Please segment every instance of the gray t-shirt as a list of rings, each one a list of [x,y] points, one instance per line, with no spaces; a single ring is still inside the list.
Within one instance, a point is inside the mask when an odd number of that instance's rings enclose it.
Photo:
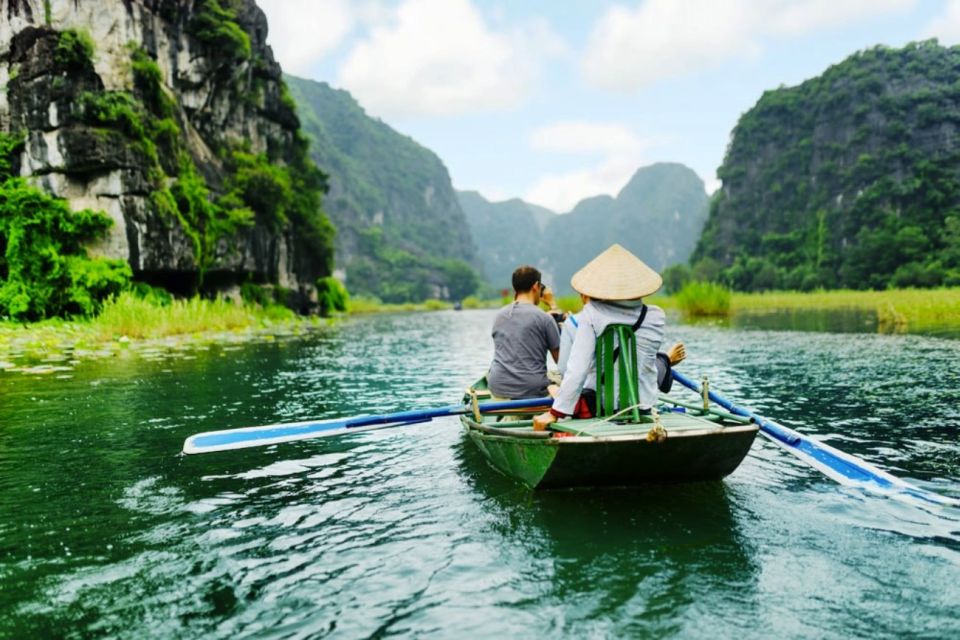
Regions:
[[[559,333],[555,319],[534,304],[513,302],[499,311],[494,322],[492,334],[495,346],[494,358],[487,377],[490,390],[498,396],[514,399],[540,397],[545,395],[548,384],[546,358],[548,351],[559,348]]]

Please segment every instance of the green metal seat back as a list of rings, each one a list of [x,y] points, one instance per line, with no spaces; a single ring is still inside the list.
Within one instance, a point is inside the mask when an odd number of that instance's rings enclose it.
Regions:
[[[640,416],[637,406],[639,402],[637,351],[634,328],[625,324],[612,324],[607,326],[596,342],[596,383],[597,417],[608,417],[616,413],[618,409],[633,408],[618,417],[635,422],[639,422]]]

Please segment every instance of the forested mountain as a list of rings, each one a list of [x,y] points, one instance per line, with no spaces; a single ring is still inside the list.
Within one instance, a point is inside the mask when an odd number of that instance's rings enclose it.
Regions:
[[[768,91],[737,123],[723,164],[718,173],[724,185],[711,204],[710,215],[693,258],[702,267],[714,260],[721,269],[721,278],[740,290],[779,288],[925,286],[960,283],[960,47],[947,48],[928,40],[897,49],[880,46],[857,53],[799,86]]]
[[[369,117],[349,93],[320,82],[285,76],[310,144],[311,158],[328,174],[329,190],[324,207],[337,228],[336,265],[345,272],[346,284],[352,293],[374,295],[388,302],[418,301],[431,297],[459,299],[473,292],[478,282],[476,254],[465,218],[444,165],[435,154],[376,119]]]
[[[253,0],[170,2],[146,0],[7,0],[0,16],[0,247],[9,246],[0,259],[0,316],[34,319],[48,315],[92,313],[98,301],[120,289],[132,277],[184,293],[231,289],[248,282],[272,285],[279,298],[305,311],[317,308],[316,279],[331,273],[333,228],[319,207],[325,179],[306,155],[295,111],[285,98],[280,68],[266,44],[267,21]],[[92,262],[83,246],[96,236]]]
[[[687,260],[696,242],[707,213],[707,198],[703,182],[691,169],[680,164],[658,163],[638,170],[616,197],[603,195],[582,200],[570,213],[545,217],[543,208],[517,200],[491,204],[474,192],[460,192],[460,198],[492,284],[498,288],[510,287],[509,275],[518,264],[529,263],[538,266],[557,291],[568,294],[571,290],[569,283],[572,275],[591,259],[615,242],[621,244],[659,271]]]
[[[556,214],[546,209],[515,199],[494,203],[488,201],[475,191],[458,191],[458,198],[469,223],[471,234],[478,248],[487,281],[497,290],[510,288],[512,271],[519,265],[541,261],[543,254],[543,232],[549,222]]]

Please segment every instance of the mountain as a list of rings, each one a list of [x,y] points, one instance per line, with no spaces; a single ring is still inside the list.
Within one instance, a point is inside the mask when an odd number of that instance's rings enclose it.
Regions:
[[[935,40],[895,49],[881,46],[859,52],[798,86],[767,91],[737,122],[719,176],[724,184],[714,200],[693,260],[701,264],[711,263],[721,269],[720,277],[739,290],[782,288],[807,290],[818,287],[880,288],[888,286],[931,286],[960,283],[960,47],[941,47]]]
[[[336,249],[338,267],[343,269],[347,286],[354,293],[373,295],[390,302],[417,301],[430,297],[459,299],[473,292],[478,282],[474,267],[479,265],[468,225],[443,163],[434,153],[367,114],[348,92],[331,88],[328,84],[289,76],[285,77],[310,143],[310,156],[329,176],[330,190],[324,206],[338,230]]]
[[[613,243],[619,243],[659,271],[687,260],[695,245],[706,216],[708,203],[703,182],[695,172],[684,165],[673,163],[657,163],[638,170],[616,197],[601,195],[581,200],[570,213],[559,215],[518,200],[490,204],[475,192],[460,192],[460,198],[492,284],[497,288],[510,287],[509,275],[519,264],[530,263],[543,270],[545,280],[561,293],[571,293],[569,282],[574,273]]]
[[[334,230],[320,208],[324,177],[306,155],[296,114],[285,93],[280,69],[266,43],[267,20],[252,0],[198,0],[176,3],[151,0],[103,0],[95,3],[70,0],[7,0],[0,16],[0,76],[5,84],[0,101],[1,164],[28,180],[6,185],[21,194],[36,186],[74,208],[105,211],[106,236],[91,249],[99,256],[127,263],[134,278],[182,292],[235,290],[245,282],[267,284],[289,304],[307,312],[317,306],[316,280],[332,272]],[[7,208],[0,215],[10,226],[20,224]],[[43,253],[37,244],[26,256]]]
[[[489,202],[475,191],[460,191],[457,195],[468,222],[471,234],[480,251],[484,274],[489,282],[497,289],[511,288],[511,274],[517,266],[542,260],[542,248],[541,243],[544,231],[555,214],[547,209],[515,199],[494,203]]]

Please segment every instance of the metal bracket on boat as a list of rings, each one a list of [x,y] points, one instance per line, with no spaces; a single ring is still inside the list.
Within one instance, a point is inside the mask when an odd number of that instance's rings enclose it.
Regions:
[[[703,409],[706,413],[709,409],[709,382],[706,376],[702,378],[701,393],[703,404]]]
[[[473,415],[475,422],[479,423],[483,422],[479,408],[478,397],[477,393],[475,389],[471,387],[472,388],[467,389],[471,399],[471,406]]]

